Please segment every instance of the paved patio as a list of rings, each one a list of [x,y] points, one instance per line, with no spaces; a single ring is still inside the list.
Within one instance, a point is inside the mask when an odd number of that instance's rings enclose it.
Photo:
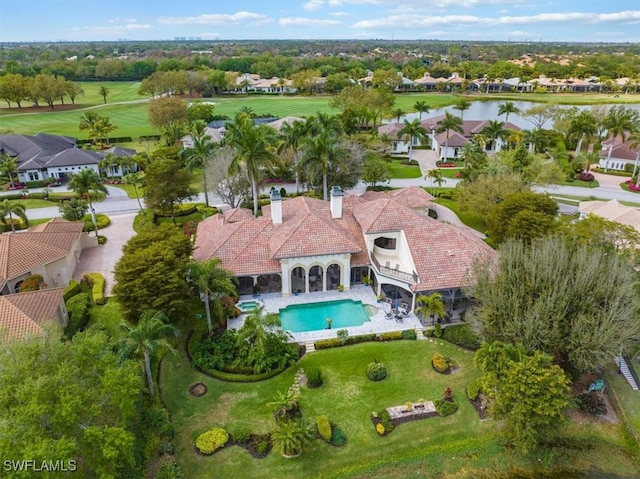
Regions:
[[[289,305],[341,300],[346,299],[360,300],[363,304],[374,306],[378,312],[362,325],[346,328],[351,336],[414,329],[422,326],[418,318],[412,313],[400,321],[386,319],[385,313],[390,306],[385,303],[377,303],[375,294],[370,287],[363,285],[355,285],[351,290],[342,292],[334,291],[307,293],[299,294],[298,296],[284,297],[279,293],[261,294],[258,299],[264,304],[265,312],[275,313]],[[324,329],[306,332],[291,333],[294,342],[302,343],[323,339],[336,338],[338,329]],[[243,325],[246,315],[242,314],[237,318],[229,320],[228,328],[238,329]],[[251,296],[241,296],[239,301],[255,299]]]

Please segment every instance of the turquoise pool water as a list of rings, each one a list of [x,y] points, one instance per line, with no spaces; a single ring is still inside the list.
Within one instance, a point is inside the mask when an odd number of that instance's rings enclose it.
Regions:
[[[279,314],[282,325],[282,329],[294,332],[305,332],[326,329],[327,323],[326,319],[331,317],[332,323],[332,329],[339,329],[347,327],[362,325],[365,321],[369,321],[369,315],[365,307],[361,301],[347,300],[291,305],[279,310]]]
[[[249,300],[239,302],[235,305],[244,313],[245,312],[249,312],[260,307],[260,305],[258,302]]]

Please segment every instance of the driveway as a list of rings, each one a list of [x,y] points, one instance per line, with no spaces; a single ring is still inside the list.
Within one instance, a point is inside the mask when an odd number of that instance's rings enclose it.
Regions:
[[[114,277],[113,270],[116,263],[122,255],[122,249],[125,244],[135,233],[133,229],[133,223],[136,213],[126,213],[124,214],[114,214],[110,215],[111,224],[107,228],[100,230],[100,234],[107,237],[107,241],[104,245],[100,245],[96,247],[84,249],[73,274],[73,279],[80,281],[84,273],[91,272],[99,272],[104,276],[106,281],[105,290],[105,296],[111,296],[114,283]]]

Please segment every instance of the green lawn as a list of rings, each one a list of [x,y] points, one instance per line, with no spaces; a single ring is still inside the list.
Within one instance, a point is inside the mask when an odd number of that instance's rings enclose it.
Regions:
[[[573,181],[565,181],[561,183],[560,184],[564,186],[571,186],[587,188],[595,188],[599,187],[599,184],[597,180],[591,181],[593,182],[588,182],[577,179]]]
[[[455,213],[464,224],[482,233],[486,233],[486,225],[482,219],[472,211],[461,211],[459,208],[458,203],[454,200],[443,198],[438,198],[436,203],[451,209]],[[431,188],[426,191],[431,191]]]
[[[419,166],[415,161],[412,165],[403,164],[403,162],[407,160],[403,159],[393,158],[386,164],[388,172],[389,172],[390,178],[394,179],[417,178],[421,177],[421,171]]]
[[[443,178],[453,179],[457,179],[460,178],[455,175],[457,174],[461,174],[463,168],[441,168],[437,169],[441,172]]]

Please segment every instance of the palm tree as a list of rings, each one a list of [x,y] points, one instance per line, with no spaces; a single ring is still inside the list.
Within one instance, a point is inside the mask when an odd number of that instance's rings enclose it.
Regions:
[[[218,144],[212,141],[210,136],[206,132],[206,124],[202,121],[192,123],[190,133],[194,144],[181,152],[181,156],[185,159],[185,166],[188,171],[192,171],[196,169],[201,169],[203,188],[206,206],[209,207],[208,191],[206,171],[213,153],[218,146]]]
[[[311,443],[315,435],[315,428],[310,424],[305,423],[302,420],[298,421],[284,421],[279,424],[279,428],[271,434],[274,445],[280,449],[282,455],[290,457],[299,455],[307,445]]]
[[[129,173],[124,177],[125,183],[133,186],[136,198],[139,206],[141,212],[143,208],[140,200],[139,189],[143,187],[145,183],[144,178],[144,174],[141,172],[135,172],[133,173]]]
[[[428,134],[426,129],[422,127],[419,119],[415,119],[410,122],[406,119],[403,119],[404,125],[398,132],[398,137],[409,137],[409,163],[411,163],[412,158],[413,146],[416,139],[422,142],[427,138]]]
[[[255,373],[257,374],[265,371],[268,367],[267,355],[269,347],[270,338],[273,330],[281,326],[280,316],[276,313],[266,313],[263,306],[252,311],[245,320],[244,324],[238,331],[238,340],[240,344],[248,345],[250,352],[250,359],[254,366]]]
[[[406,114],[407,113],[403,110],[399,108],[397,108],[392,111],[392,116],[397,119],[397,123],[400,123],[400,118]]]
[[[217,297],[222,293],[232,295],[236,293],[236,287],[237,279],[233,274],[220,267],[221,259],[214,258],[203,262],[191,261],[188,267],[188,282],[197,287],[205,306],[209,334],[213,334],[213,328],[210,305],[212,295]]]
[[[432,169],[428,171],[425,177],[425,179],[430,178],[432,181],[432,186],[437,183],[439,187],[444,183],[444,179],[441,171],[437,168],[436,169]],[[436,196],[435,193],[435,189],[434,187],[432,192],[434,197]]]
[[[414,105],[414,110],[415,110],[420,113],[419,114],[419,120],[423,119],[422,118],[422,114],[424,113],[428,113],[430,111],[430,107],[428,106],[427,102],[423,101],[417,101]]]
[[[292,123],[284,123],[280,131],[280,143],[278,149],[279,154],[286,150],[291,150],[293,153],[296,184],[296,193],[300,193],[300,173],[297,167],[302,155],[300,148],[303,139],[306,133],[306,126],[304,122],[297,120]]]
[[[94,126],[94,133],[96,137],[100,140],[103,145],[108,143],[108,138],[110,133],[119,127],[113,124],[110,118],[102,115],[100,115],[97,121]]]
[[[489,123],[480,131],[486,136],[491,139],[492,143],[491,147],[492,151],[496,151],[497,147],[497,140],[505,138],[508,132],[504,127],[504,123],[500,121],[496,120],[490,120]]]
[[[153,378],[151,368],[151,356],[155,356],[164,351],[176,352],[175,350],[167,340],[167,338],[174,338],[178,336],[178,331],[173,325],[169,324],[167,316],[162,311],[146,310],[142,314],[137,326],[132,326],[124,322],[120,325],[125,334],[118,344],[118,354],[121,361],[135,357],[143,357],[146,375],[151,396],[154,396]]]
[[[98,231],[94,209],[92,205],[91,194],[92,192],[97,193],[109,194],[108,190],[101,180],[98,174],[93,169],[85,169],[76,174],[73,174],[67,186],[69,189],[88,201],[90,210],[91,218],[94,226],[95,236],[98,237]]]
[[[93,139],[93,143],[95,143],[97,138],[96,131],[96,126],[101,116],[100,114],[92,110],[89,110],[80,117],[79,126],[79,131],[88,130],[88,134],[89,138]]]
[[[256,127],[247,113],[241,112],[236,114],[234,121],[226,125],[225,143],[234,149],[234,155],[229,167],[229,174],[234,175],[244,171],[252,187],[252,191],[254,207],[254,216],[258,218],[258,184],[260,179],[261,167],[275,157],[276,132],[273,128],[264,125]]]
[[[505,123],[509,123],[509,115],[513,113],[514,114],[519,113],[520,111],[514,104],[514,103],[509,101],[504,103],[499,106],[498,115],[499,116],[504,114],[506,115],[505,119]]]
[[[12,232],[15,232],[15,227],[13,219],[13,215],[15,215],[25,223],[25,226],[28,226],[28,219],[26,213],[25,207],[17,203],[11,203],[9,199],[4,199],[0,204],[0,214],[1,222],[5,225],[8,223],[6,218],[8,215],[8,220],[11,227]]]
[[[638,131],[638,113],[632,110],[628,109],[621,105],[617,105],[610,108],[608,113],[603,123],[610,138],[610,143],[609,150],[605,167],[605,171],[607,171],[610,163],[613,148],[616,138],[620,135],[623,145],[626,141],[626,134]]]
[[[462,147],[460,155],[464,162],[464,167],[466,170],[469,164],[475,165],[480,162],[484,157],[486,155],[484,151],[478,144],[473,141],[468,142]]]
[[[458,98],[455,103],[453,107],[455,109],[459,110],[460,112],[460,119],[463,120],[463,116],[464,112],[465,111],[471,107],[471,102],[465,98]]]
[[[530,149],[534,152],[544,152],[549,144],[549,138],[547,134],[543,129],[535,128],[526,134],[526,141],[531,145]]]
[[[449,112],[445,110],[445,118],[444,118],[438,122],[436,132],[439,133],[446,132],[444,154],[441,158],[446,159],[448,156],[448,143],[450,135],[450,131],[452,130],[459,133],[463,133],[463,127],[462,129],[463,120],[460,118],[455,116]]]
[[[14,179],[14,175],[18,175],[18,162],[16,158],[10,156],[5,152],[0,152],[0,172],[8,177],[11,187],[14,188],[15,186]]]
[[[598,131],[597,126],[597,120],[591,111],[583,110],[573,118],[570,124],[567,136],[570,139],[577,139],[576,149],[574,155],[576,158],[579,154],[582,146],[583,139],[597,134]]]
[[[416,301],[419,306],[415,308],[415,312],[421,315],[425,319],[430,316],[432,319],[436,316],[443,318],[446,314],[445,307],[442,300],[442,296],[439,292],[435,292],[429,295],[419,295],[416,299]]]

